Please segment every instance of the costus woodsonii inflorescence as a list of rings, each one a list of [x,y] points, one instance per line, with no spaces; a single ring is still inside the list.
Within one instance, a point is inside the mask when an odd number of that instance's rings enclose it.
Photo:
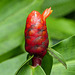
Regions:
[[[35,11],[33,10],[28,16],[26,21],[25,34],[25,49],[30,55],[34,55],[33,59],[32,60],[32,65],[34,66],[41,65],[41,61],[42,59],[45,55],[47,51],[48,45],[49,43],[47,30],[46,23],[46,19],[52,12],[51,7],[47,9],[41,14],[37,11]]]

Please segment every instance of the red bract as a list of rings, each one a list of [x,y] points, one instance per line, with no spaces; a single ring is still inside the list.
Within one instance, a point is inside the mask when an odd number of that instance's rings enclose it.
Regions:
[[[51,6],[50,8],[45,10],[42,14],[42,15],[37,11],[32,11],[28,16],[26,22],[25,35],[25,47],[26,51],[30,53],[32,56],[32,54],[37,57],[38,56],[42,58],[44,57],[47,51],[46,49],[48,48],[49,40],[48,41],[48,36],[46,24],[46,18],[52,13]]]

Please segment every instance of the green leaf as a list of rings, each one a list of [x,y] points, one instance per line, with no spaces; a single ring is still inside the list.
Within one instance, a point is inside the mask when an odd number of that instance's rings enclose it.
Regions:
[[[23,66],[27,64],[33,57],[34,55],[30,56],[29,57],[24,63],[23,63],[15,74],[17,75],[20,70],[21,70]]]
[[[33,9],[39,10],[40,8],[39,8],[43,0],[40,1],[40,3],[38,4],[38,6],[35,4],[39,2],[39,0],[38,1],[37,0],[21,0],[19,1],[19,0],[11,0],[10,2],[9,0],[4,0],[4,1],[2,1],[0,0],[0,16],[1,18],[0,18],[0,21],[2,21],[2,22],[5,21],[6,19],[10,17],[11,20],[12,15],[14,17],[15,14],[19,15],[20,18],[22,16],[24,15],[25,18],[27,16],[27,14],[25,14],[25,15],[23,13],[26,13],[27,11],[24,10],[29,10],[29,12],[28,13],[30,13],[30,11],[32,11]],[[30,5],[32,8],[30,8]],[[20,16],[19,14],[21,14]],[[18,14],[18,13],[20,13]],[[11,6],[11,7],[10,6]],[[35,7],[34,7],[35,6]],[[37,7],[38,7],[38,8]],[[30,9],[30,10],[29,9]],[[16,17],[16,16],[15,17]],[[15,20],[14,20],[15,21]]]
[[[65,61],[61,54],[54,50],[55,49],[50,48],[49,50],[49,48],[47,49],[49,54],[53,57],[57,59],[58,61],[64,65],[67,70],[67,66]]]
[[[53,63],[53,59],[48,52],[47,53],[44,57],[42,61],[42,65],[41,65],[46,74],[46,75],[50,75]]]
[[[47,54],[44,57],[42,61],[42,65],[41,65],[46,74],[46,75],[50,75],[51,69],[52,69],[52,63],[53,63],[52,57],[49,55],[48,51]],[[20,73],[21,74],[23,72],[23,75],[25,74],[27,75],[26,73],[24,73],[24,71],[26,72],[26,70],[25,69],[27,69],[27,68],[29,69],[28,66],[32,64],[30,63],[33,56],[32,57],[29,57],[29,59],[20,67],[20,69],[18,70],[17,74],[19,74]],[[28,64],[30,64],[27,66],[27,64],[26,63],[29,62]],[[25,68],[24,69],[22,69],[24,65]],[[33,72],[32,75],[36,75],[36,73],[35,74],[33,74],[34,72]],[[26,68],[26,66],[28,67]],[[31,74],[30,72],[29,74]],[[44,63],[44,62],[46,62]],[[21,72],[21,71],[23,71]],[[34,67],[33,67],[34,68]],[[38,74],[37,75],[38,75]]]
[[[0,64],[0,75],[15,75],[15,74],[20,67],[27,59],[27,54],[29,53],[24,53],[18,56],[8,60],[1,63]],[[3,71],[4,71],[4,72],[3,73]]]
[[[16,75],[40,75],[38,74],[42,75],[46,75],[42,68],[39,66],[35,67],[28,65],[27,65],[29,61],[33,58],[33,56],[29,56],[28,60],[23,63],[25,64],[22,64],[22,65],[18,70],[16,73]]]
[[[16,48],[0,56],[0,63],[6,60],[16,56],[25,52],[19,47],[17,48]]]
[[[67,61],[67,69],[64,68],[60,63],[58,64],[54,64],[53,69],[52,67],[51,75],[75,75],[75,60],[71,61],[73,60],[69,61]]]
[[[26,19],[29,13],[34,10],[38,10],[41,8],[39,8],[43,0],[39,1],[41,0],[10,0],[12,1],[7,0],[10,1],[8,2],[7,3],[6,0],[4,0],[4,2],[2,0],[2,3],[4,3],[5,1],[6,3],[4,7],[0,10],[0,56],[1,56],[6,53],[19,46],[22,42],[24,38],[24,34],[25,24]]]
[[[42,60],[41,66],[45,72],[47,74],[45,75],[50,75],[51,69],[52,69],[53,59],[49,53],[47,52],[43,59]],[[27,63],[30,65],[32,65],[32,60],[31,60]],[[28,58],[30,56],[28,53]]]
[[[51,6],[53,11],[52,16],[54,17],[58,17],[63,16],[75,10],[75,0],[44,0],[42,7],[42,11],[45,10],[45,9],[50,7]]]
[[[52,47],[54,49],[60,53],[61,53],[64,58],[66,61],[67,65],[67,69],[66,69],[58,62],[54,59],[54,64],[52,70],[51,75],[75,75],[75,36],[72,36],[60,42]]]
[[[42,68],[40,67],[42,66],[38,66],[34,68],[32,68],[33,70],[33,74],[31,75],[46,75]]]
[[[47,24],[47,29],[49,37],[51,37],[53,39],[58,39],[59,40],[64,39],[70,36],[75,34],[75,21],[63,18],[57,19],[52,18],[48,17],[47,19],[47,23],[46,26]]]
[[[40,66],[34,67],[33,67],[29,65],[24,65],[20,71],[19,71],[17,75],[46,75],[42,68]]]

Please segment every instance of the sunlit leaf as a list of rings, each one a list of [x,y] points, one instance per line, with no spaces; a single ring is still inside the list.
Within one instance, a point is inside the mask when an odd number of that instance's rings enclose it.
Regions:
[[[13,0],[9,1],[9,3],[4,0],[4,2],[2,0],[2,4],[3,3],[6,2],[5,6],[0,10],[0,56],[1,56],[6,53],[19,46],[22,42],[24,38],[24,32],[26,19],[29,13],[34,10],[38,10],[41,8],[39,8],[43,0],[40,0],[42,1],[38,0]],[[41,2],[39,4],[39,1]]]
[[[15,74],[20,67],[27,59],[27,53],[23,53],[25,54],[22,54],[18,56],[8,60],[1,63],[0,64],[0,75],[7,75],[5,74],[10,75],[15,75]],[[4,71],[4,72],[3,73],[3,71]]]
[[[67,69],[66,69],[58,62],[54,59],[54,64],[52,70],[51,75],[75,75],[75,36],[73,36],[71,37],[66,39],[60,42],[52,47],[53,48],[57,51],[62,54],[62,55],[66,61],[67,65]],[[60,72],[60,73],[59,74],[59,72]]]
[[[16,75],[19,74],[19,73],[24,66],[25,64],[26,66],[28,62],[32,59],[34,55],[31,56],[21,65],[16,73],[15,72]]]
[[[47,49],[49,54],[56,59],[65,66],[66,70],[67,68],[67,66],[65,61],[61,54],[54,50],[55,49],[49,48]]]
[[[25,52],[19,47],[17,48],[16,48],[0,56],[0,63],[6,60],[16,56]]]
[[[58,19],[50,18],[51,17],[47,18],[46,22],[47,20],[47,25],[46,23],[48,32],[49,37],[51,37],[53,39],[58,39],[59,40],[64,39],[75,34],[75,21],[63,18]]]
[[[42,68],[40,66],[34,67],[33,67],[29,65],[24,65],[18,73],[17,75],[46,75]]]

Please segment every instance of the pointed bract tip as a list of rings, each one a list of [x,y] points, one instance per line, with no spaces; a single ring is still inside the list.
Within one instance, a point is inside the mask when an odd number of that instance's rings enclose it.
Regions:
[[[50,9],[52,8],[50,7],[51,8],[47,8],[42,14],[44,20],[54,11]]]
[[[51,10],[51,14],[53,11],[54,10]]]

